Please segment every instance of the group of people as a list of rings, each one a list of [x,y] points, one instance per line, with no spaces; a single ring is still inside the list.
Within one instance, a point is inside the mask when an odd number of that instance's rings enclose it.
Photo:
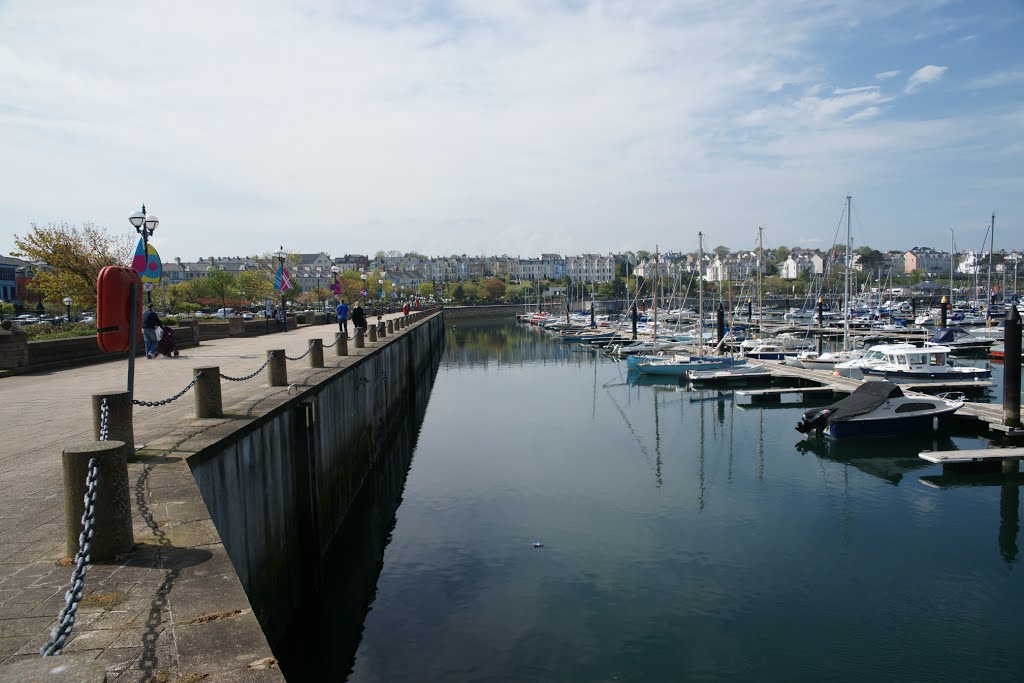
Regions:
[[[357,329],[362,329],[365,335],[368,324],[366,314],[360,302],[356,302],[351,309],[351,319],[353,326]],[[339,332],[348,335],[348,322],[350,315],[350,309],[343,299],[336,308],[337,319],[339,326]],[[378,336],[382,336],[385,332],[385,324],[383,318],[383,314],[378,313],[375,328],[375,330]],[[408,303],[403,305],[402,312],[404,316],[408,316],[410,309]]]

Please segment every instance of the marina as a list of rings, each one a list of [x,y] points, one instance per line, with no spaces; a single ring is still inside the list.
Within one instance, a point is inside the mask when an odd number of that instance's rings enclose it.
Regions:
[[[941,429],[884,438],[833,439],[800,434],[793,428],[810,405],[826,406],[862,382],[767,361],[774,382],[805,385],[723,389],[631,372],[616,356],[576,343],[563,343],[533,326],[483,321],[449,326],[444,357],[405,475],[373,486],[386,497],[356,503],[354,538],[369,530],[375,550],[332,553],[330,571],[342,577],[378,573],[367,593],[334,592],[307,606],[312,626],[343,635],[330,662],[350,667],[349,681],[443,680],[457,678],[544,680],[838,680],[1018,679],[1013,661],[989,656],[993,649],[1012,648],[1024,587],[1014,576],[1019,564],[1019,473],[957,474],[918,455],[1002,450],[983,427],[1000,406],[981,402],[1002,380],[1000,372]],[[299,660],[304,677],[316,677],[321,656],[306,647]],[[961,634],[956,651],[934,646],[952,629]],[[475,448],[452,448],[453,437],[474,444]],[[533,402],[546,408],[525,413],[520,408]],[[908,605],[928,605],[922,619]],[[382,527],[381,509],[394,513]]]

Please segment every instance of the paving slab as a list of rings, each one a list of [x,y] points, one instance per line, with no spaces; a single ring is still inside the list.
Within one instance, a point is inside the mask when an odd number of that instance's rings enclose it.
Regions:
[[[225,419],[196,420],[191,393],[165,406],[134,408],[134,427],[137,455],[128,465],[136,550],[112,561],[90,565],[74,631],[66,646],[67,656],[99,663],[110,681],[280,681],[284,680],[189,470],[187,456],[289,399],[287,387],[268,387],[265,372],[247,382],[221,382]],[[0,578],[0,680],[6,680],[4,667],[35,658],[56,620],[72,569],[64,555],[64,536],[61,452],[68,447],[93,440],[91,395],[126,389],[127,362],[120,361],[0,378],[0,423],[5,427],[0,446]],[[243,377],[263,364],[267,349],[284,348],[289,356],[300,356],[314,337],[332,343],[337,326],[329,323],[261,337],[219,339],[182,351],[178,357],[136,361],[135,398],[152,402],[174,395],[192,380],[194,367],[217,365],[224,374]],[[402,334],[404,330],[359,350],[349,343],[349,356],[337,357],[330,348],[324,350],[325,370],[310,369],[306,359],[288,363],[289,382],[302,389],[357,361]]]

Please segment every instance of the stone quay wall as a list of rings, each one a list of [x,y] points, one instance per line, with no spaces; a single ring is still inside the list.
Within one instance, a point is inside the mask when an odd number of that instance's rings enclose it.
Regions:
[[[440,360],[444,339],[442,315],[424,317],[353,364],[338,370],[252,422],[191,456],[188,462],[219,534],[271,645],[278,644],[298,617],[295,611],[322,560],[371,468],[388,447],[392,435],[428,389]]]
[[[506,318],[513,317],[517,314],[523,312],[523,307],[520,305],[514,305],[509,304],[505,305],[467,306],[448,307],[447,305],[444,309],[444,317],[448,322],[470,319],[497,318]]]

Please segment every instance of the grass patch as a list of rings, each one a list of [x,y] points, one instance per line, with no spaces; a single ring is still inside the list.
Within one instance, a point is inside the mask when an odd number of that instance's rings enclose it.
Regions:
[[[85,596],[79,604],[83,607],[99,607],[106,611],[108,611],[125,601],[129,595],[124,592],[116,591],[108,593],[95,593]]]

